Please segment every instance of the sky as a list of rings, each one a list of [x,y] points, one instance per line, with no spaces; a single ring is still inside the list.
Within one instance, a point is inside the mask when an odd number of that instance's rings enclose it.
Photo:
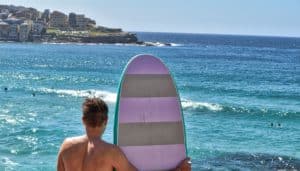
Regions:
[[[27,7],[34,7],[41,11],[45,9],[58,10],[67,13],[72,12],[79,13],[96,20],[97,24],[110,27],[121,28],[126,31],[140,31],[163,32],[196,33],[223,34],[252,35],[281,36],[300,37],[300,0],[0,0],[0,4],[6,4],[21,5]]]

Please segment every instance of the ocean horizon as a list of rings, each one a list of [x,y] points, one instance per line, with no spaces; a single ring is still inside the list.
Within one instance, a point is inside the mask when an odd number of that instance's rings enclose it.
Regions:
[[[258,34],[237,34],[231,33],[233,34],[227,33],[213,33],[195,32],[169,32],[151,31],[125,31],[128,32],[140,34],[146,33],[163,34],[184,34],[201,35],[206,35],[215,36],[213,35],[220,36],[231,36],[248,37],[265,37],[282,38],[294,38],[299,39],[300,37],[300,36],[296,35],[276,35]]]
[[[67,137],[85,134],[81,121],[81,104],[85,98],[91,96],[100,97],[109,104],[109,124],[102,138],[108,142],[113,143],[113,126],[116,98],[118,86],[122,72],[129,59],[138,54],[151,54],[162,59],[174,76],[181,99],[186,129],[188,153],[192,160],[192,170],[269,170],[290,169],[300,170],[300,87],[299,83],[300,67],[300,38],[267,36],[178,33],[136,32],[140,41],[159,42],[154,46],[143,46],[131,44],[95,44],[73,43],[36,43],[0,42],[0,170],[55,170],[57,154],[61,143]]]

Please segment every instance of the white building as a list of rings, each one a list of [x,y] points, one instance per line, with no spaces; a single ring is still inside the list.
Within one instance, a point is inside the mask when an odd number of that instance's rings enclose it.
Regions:
[[[30,30],[30,25],[26,23],[22,23],[19,28],[19,41],[27,41],[28,39],[29,34]]]
[[[9,28],[9,36],[8,34],[9,39],[14,40],[18,40],[19,25],[17,24],[11,24]]]
[[[5,23],[7,22],[0,21],[0,39],[6,39],[8,37],[9,31],[9,24]]]

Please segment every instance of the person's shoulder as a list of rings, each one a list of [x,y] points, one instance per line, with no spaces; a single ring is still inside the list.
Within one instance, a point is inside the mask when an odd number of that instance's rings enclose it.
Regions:
[[[119,149],[121,148],[116,145],[109,143],[108,143],[104,141],[103,142],[104,144],[106,149],[110,152],[114,154],[115,153],[119,153],[121,149]]]
[[[64,140],[61,146],[61,151],[64,151],[78,145],[84,144],[86,141],[87,140],[85,136],[78,136],[76,137],[69,137]]]
[[[122,150],[119,146],[112,144],[111,145],[111,150],[112,154],[113,154],[118,156],[123,154]]]

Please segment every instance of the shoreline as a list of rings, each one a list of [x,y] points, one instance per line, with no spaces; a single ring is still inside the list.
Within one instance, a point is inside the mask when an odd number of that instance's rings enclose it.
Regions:
[[[8,43],[27,44],[47,44],[67,45],[107,45],[126,46],[134,46],[153,47],[176,47],[183,46],[182,44],[174,43],[155,42],[142,42],[142,41],[130,43],[123,43],[115,42],[117,43],[99,42],[79,42],[55,41],[28,41],[24,42],[16,41],[6,41],[0,40],[0,44],[3,43]]]
[[[14,39],[4,38],[0,39],[1,42],[21,42],[19,43],[26,42],[42,42],[40,43],[47,42],[67,43],[71,42],[80,43],[135,43],[139,42],[137,37],[136,35],[132,33],[127,33],[122,32],[118,33],[112,33],[114,34],[109,33],[97,36],[84,36],[66,35],[46,34],[38,36],[33,36],[29,39],[25,41],[21,41]]]

